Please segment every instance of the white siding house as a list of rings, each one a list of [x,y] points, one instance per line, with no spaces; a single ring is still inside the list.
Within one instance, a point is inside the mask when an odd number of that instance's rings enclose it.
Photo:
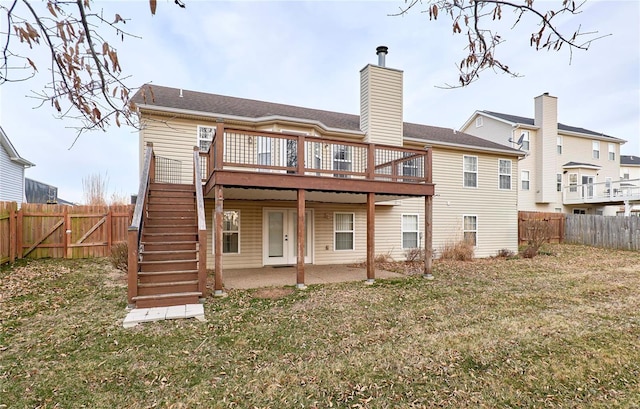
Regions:
[[[0,201],[12,201],[16,202],[20,205],[24,199],[24,169],[35,165],[20,156],[1,127],[0,128]]]

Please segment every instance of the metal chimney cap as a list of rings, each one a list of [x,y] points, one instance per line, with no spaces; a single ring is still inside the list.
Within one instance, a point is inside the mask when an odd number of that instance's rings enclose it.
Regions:
[[[381,67],[385,67],[385,59],[386,55],[388,52],[388,47],[384,46],[379,46],[376,48],[376,52],[378,56],[378,65]]]

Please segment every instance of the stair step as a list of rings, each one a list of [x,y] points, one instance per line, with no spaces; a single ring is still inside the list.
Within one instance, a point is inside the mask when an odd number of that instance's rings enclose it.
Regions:
[[[156,233],[165,234],[173,233],[190,234],[197,234],[198,227],[196,224],[192,224],[178,225],[173,224],[169,225],[144,225],[144,234],[152,234]]]
[[[150,212],[154,211],[175,212],[195,212],[196,208],[194,199],[189,203],[150,203],[152,202],[147,203],[147,211]]]
[[[198,290],[198,279],[192,280],[171,281],[163,282],[158,282],[138,283],[138,295],[142,296],[149,295],[157,295],[173,293],[193,292]]]
[[[150,272],[169,271],[180,270],[193,269],[197,269],[197,265],[198,263],[197,259],[192,259],[190,260],[170,260],[148,261],[144,261],[139,262],[140,270],[142,272]]]
[[[156,242],[179,241],[196,241],[197,237],[197,232],[189,233],[142,233],[142,241],[147,242]]]
[[[198,270],[196,269],[189,269],[185,270],[163,271],[139,272],[138,275],[140,277],[163,276],[174,274],[198,274]]]
[[[169,271],[163,271],[141,272],[138,275],[138,285],[146,284],[163,283],[185,281],[189,281],[198,280],[198,270],[171,270]]]
[[[191,256],[191,258],[196,259],[197,255],[197,251],[194,247],[193,249],[175,250],[143,250],[141,253],[143,262],[159,261],[166,260],[172,260],[177,257],[182,257],[182,258]]]
[[[181,292],[177,293],[172,293],[153,295],[145,295],[133,297],[133,299],[136,303],[136,308],[147,308],[167,306],[189,304],[195,304],[199,302],[199,298],[203,294],[200,292]]]
[[[150,184],[150,190],[174,190],[172,191],[179,190],[194,190],[194,184],[184,184],[162,183],[155,183],[155,182]]]
[[[167,241],[165,242],[160,241],[156,242],[141,242],[143,248],[143,252],[158,251],[188,250],[195,251],[197,250],[197,242],[193,241]]]

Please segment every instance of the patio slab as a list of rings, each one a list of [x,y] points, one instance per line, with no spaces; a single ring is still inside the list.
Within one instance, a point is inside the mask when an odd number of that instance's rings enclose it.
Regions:
[[[123,328],[131,328],[141,323],[170,319],[178,319],[195,318],[200,321],[206,321],[204,314],[204,308],[202,304],[189,304],[185,305],[164,307],[142,308],[134,308],[128,313],[123,322]]]

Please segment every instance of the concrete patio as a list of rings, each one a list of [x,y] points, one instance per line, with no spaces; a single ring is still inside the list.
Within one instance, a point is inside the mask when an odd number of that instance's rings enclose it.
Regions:
[[[223,281],[225,289],[248,289],[270,287],[296,286],[296,266],[266,266],[260,268],[238,269],[228,269],[223,271]],[[367,281],[366,269],[342,264],[335,265],[305,265],[305,285],[346,282]],[[375,279],[382,279],[403,277],[402,274],[381,270],[376,270]]]

